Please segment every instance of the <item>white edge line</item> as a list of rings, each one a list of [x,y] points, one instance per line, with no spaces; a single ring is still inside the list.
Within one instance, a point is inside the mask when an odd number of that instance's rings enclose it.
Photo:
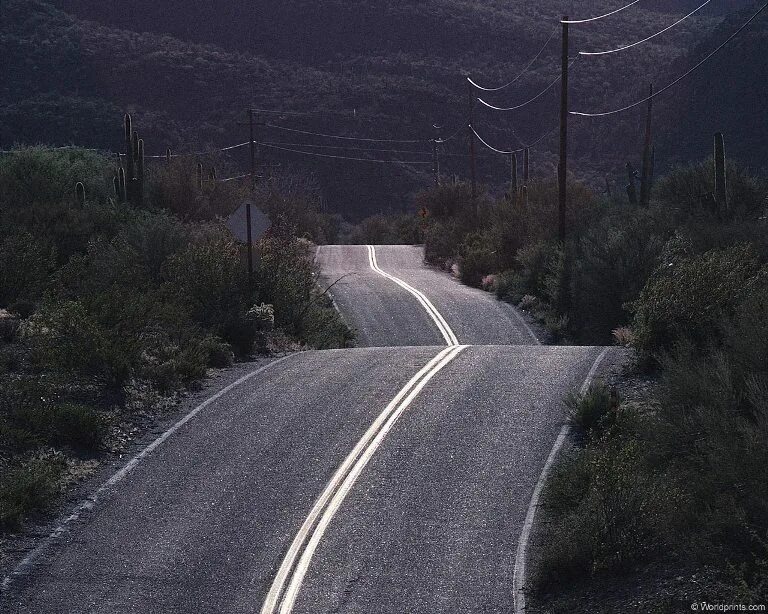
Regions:
[[[67,529],[67,525],[73,521],[77,520],[84,511],[93,508],[99,497],[125,478],[139,463],[205,408],[232,390],[248,380],[281,363],[297,354],[289,354],[245,375],[207,399],[190,411],[132,458],[126,464],[103,483],[90,495],[78,504],[66,518],[36,547],[5,577],[0,585],[0,593],[8,589],[16,577],[24,575],[46,551],[54,540],[60,537]]]
[[[455,346],[459,344],[457,337],[438,310],[424,294],[401,279],[385,271],[379,267],[376,256],[375,247],[372,245],[368,245],[369,257],[369,264],[374,271],[396,283],[417,298],[417,299],[432,318],[449,346]]]
[[[527,553],[530,537],[543,488],[556,458],[560,451],[570,431],[571,423],[566,423],[562,428],[552,448],[538,480],[528,507],[524,524],[518,544],[514,568],[513,585],[513,594],[515,606],[515,614],[526,614],[526,600],[524,591],[526,578]],[[590,386],[601,363],[612,348],[606,346],[595,360],[580,389],[580,393],[584,394]]]
[[[261,610],[262,614],[272,613],[276,609],[285,584],[304,543],[318,518],[324,510],[338,488],[366,448],[380,430],[382,426],[395,410],[400,402],[417,383],[448,353],[454,348],[449,347],[442,350],[414,375],[389,403],[372,424],[358,442],[335,473],[320,496],[316,501],[284,556]]]
[[[433,367],[418,383],[392,413],[385,424],[379,431],[374,439],[364,451],[339,488],[317,524],[310,540],[305,548],[293,574],[289,585],[283,598],[280,609],[280,614],[291,614],[305,575],[308,569],[315,551],[326,530],[339,508],[354,485],[357,479],[400,416],[408,407],[430,380],[459,355],[467,346],[451,346],[440,362]]]
[[[524,317],[517,308],[516,306],[510,305],[514,314],[519,321],[523,326],[537,345],[542,345],[541,341],[538,338]]]

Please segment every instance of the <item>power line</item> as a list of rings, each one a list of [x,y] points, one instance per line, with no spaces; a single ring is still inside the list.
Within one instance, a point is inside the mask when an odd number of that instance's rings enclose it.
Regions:
[[[559,75],[557,78],[535,96],[525,102],[515,106],[503,108],[492,105],[478,97],[478,101],[488,108],[498,111],[513,111],[524,107],[532,103],[540,98],[557,84],[561,79],[563,75]],[[571,62],[568,67],[569,69],[573,66],[580,56],[576,56]]]
[[[492,146],[480,136],[472,125],[468,125],[470,129],[475,136],[484,146],[490,150],[500,154],[506,155],[510,155],[524,150],[504,151]]]
[[[596,56],[617,53],[637,46],[647,42],[672,29],[682,23],[702,9],[712,1],[710,0],[706,0],[705,2],[688,14],[671,25],[644,39],[631,44],[610,50],[595,52],[579,52],[579,55],[584,56]]]
[[[571,24],[581,24],[595,21],[603,19],[611,16],[623,11],[640,2],[640,0],[635,0],[627,5],[615,10],[600,16],[585,19],[577,20],[564,20],[560,23]]]
[[[437,140],[438,144],[442,144],[446,143],[450,141],[460,134],[464,129],[464,126],[460,126],[451,136]]]
[[[368,158],[359,158],[326,154],[314,152],[309,152],[263,143],[258,143],[261,145],[273,149],[310,156],[335,159],[357,161],[380,163],[395,163],[407,165],[431,165],[433,161],[417,161],[395,160],[387,160]]]
[[[368,138],[351,137],[336,135],[325,134],[279,126],[272,124],[266,124],[266,127],[301,134],[316,136],[324,138],[331,138],[335,139],[368,142],[408,143],[423,143],[430,142],[430,139],[407,140],[386,139]]]
[[[725,47],[744,30],[768,7],[768,3],[766,3],[746,22],[720,45],[697,64],[674,81],[650,96],[624,107],[610,111],[597,113],[588,113],[571,111],[570,114],[577,116],[590,117],[602,117],[617,114],[641,105],[655,98],[679,83],[701,67]]]
[[[521,148],[509,151],[500,150],[492,146],[479,135],[471,124],[469,127],[477,138],[489,149],[497,153],[508,155],[524,152],[524,150],[533,148],[549,136],[559,129],[559,125],[557,125],[543,134],[533,142]]]
[[[263,144],[267,145],[286,146],[321,149],[337,149],[355,151],[364,151],[390,153],[399,153],[419,155],[432,155],[432,152],[424,151],[418,151],[395,149],[366,148],[342,145],[323,145],[288,142],[282,142],[268,141]]]
[[[467,76],[467,80],[476,88],[483,91],[491,92],[503,90],[518,81],[530,68],[538,59],[542,54],[558,31],[559,27],[556,27],[551,34],[543,46],[533,59],[526,66],[514,79],[502,86],[490,88],[481,86],[471,79]]]

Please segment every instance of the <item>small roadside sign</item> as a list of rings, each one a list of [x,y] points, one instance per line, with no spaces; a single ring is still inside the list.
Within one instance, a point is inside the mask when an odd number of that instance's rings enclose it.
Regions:
[[[259,209],[250,201],[244,201],[226,220],[225,225],[236,239],[242,243],[248,243],[247,220],[247,209],[250,204],[251,226],[251,240],[254,242],[260,241],[271,227],[271,222],[268,216]]]

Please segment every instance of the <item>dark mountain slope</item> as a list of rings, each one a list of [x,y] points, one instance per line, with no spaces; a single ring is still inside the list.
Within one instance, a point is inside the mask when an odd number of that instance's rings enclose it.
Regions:
[[[483,3],[437,0],[422,3],[379,6],[371,2],[260,2],[258,12],[251,3],[229,2],[213,11],[208,3],[154,3],[140,1],[108,7],[101,2],[79,0],[69,8],[105,23],[81,20],[38,0],[5,0],[0,6],[0,101],[6,110],[0,116],[0,142],[78,143],[113,149],[120,148],[120,112],[134,111],[150,150],[160,153],[167,146],[197,150],[209,144],[218,146],[245,141],[244,110],[250,106],[312,113],[306,116],[268,116],[271,123],[312,131],[402,139],[433,137],[432,123],[443,123],[447,135],[465,123],[467,106],[466,71],[485,83],[498,84],[517,74],[547,39],[565,2],[553,1],[515,6],[496,0]],[[641,96],[650,79],[662,84],[687,63],[686,54],[699,41],[716,28],[717,21],[702,16],[634,52],[580,61],[572,80],[574,109],[606,108]],[[316,173],[331,207],[355,217],[404,205],[408,193],[430,183],[430,165],[412,167],[319,159],[265,148],[262,158]],[[602,184],[603,174],[619,172],[628,156],[637,156],[641,140],[643,109],[605,120],[573,121],[572,167],[577,176]],[[503,148],[518,146],[512,130],[528,143],[557,124],[557,87],[551,91],[522,111],[506,114],[477,108],[476,126],[491,143]],[[636,40],[670,23],[670,14],[632,10],[588,28],[574,28],[573,49],[596,49]],[[533,67],[512,89],[486,97],[494,103],[509,104],[523,101],[547,86],[558,73],[558,47],[556,37]],[[682,135],[695,145],[680,144],[675,94],[659,102],[660,130],[675,136],[674,147],[660,150],[660,167],[680,155],[702,156],[695,128],[686,128]],[[508,173],[505,157],[485,153],[479,160],[480,179],[490,184],[503,183]],[[466,176],[465,138],[461,134],[447,145],[443,171]],[[534,153],[534,173],[550,176],[554,173],[556,136],[544,140]],[[356,153],[349,150],[313,150],[356,157],[401,157],[429,161],[430,145],[397,146],[420,154]],[[259,138],[276,142],[330,144],[327,140],[264,128]],[[219,45],[193,43],[146,30],[182,32],[185,27],[193,40],[215,40]],[[230,162],[232,173],[247,167],[244,155],[234,155]],[[729,112],[725,87],[722,109],[710,110],[709,118]],[[261,18],[257,28],[245,17]],[[128,29],[115,28],[123,19]],[[226,30],[231,36],[216,40]]]

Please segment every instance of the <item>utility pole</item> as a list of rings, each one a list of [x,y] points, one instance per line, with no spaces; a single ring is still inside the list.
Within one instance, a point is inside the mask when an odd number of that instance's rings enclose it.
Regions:
[[[569,30],[568,17],[564,16],[562,20],[562,56],[560,128],[560,143],[558,173],[559,190],[558,229],[558,236],[560,241],[564,243],[566,236],[567,179],[567,153],[568,121],[568,75],[569,53]]]
[[[251,199],[246,204],[247,247],[248,261],[248,276],[249,292],[252,292],[253,286],[253,251],[252,230]],[[256,171],[256,152],[254,116],[253,109],[248,109],[249,123],[250,145],[250,161],[251,169],[250,173],[252,198],[255,193]]]
[[[469,133],[470,163],[471,185],[471,191],[473,207],[476,207],[477,194],[476,171],[476,148],[474,132],[474,104],[475,100],[473,87],[471,83],[468,83],[469,101]]]
[[[530,148],[526,147],[524,150],[524,164],[523,185],[528,186],[530,181]]]
[[[517,198],[518,192],[518,177],[517,156],[515,152],[510,155],[511,175],[510,193],[510,197],[513,201]]]
[[[649,96],[646,123],[643,156],[641,174],[640,197],[640,205],[646,207],[649,205],[651,188],[651,184],[652,130],[653,102],[654,88],[652,83],[649,89]]]
[[[432,126],[435,130],[435,136],[433,140],[433,164],[434,182],[436,188],[440,186],[440,173],[439,158],[438,145],[441,140],[441,127],[435,124]]]

